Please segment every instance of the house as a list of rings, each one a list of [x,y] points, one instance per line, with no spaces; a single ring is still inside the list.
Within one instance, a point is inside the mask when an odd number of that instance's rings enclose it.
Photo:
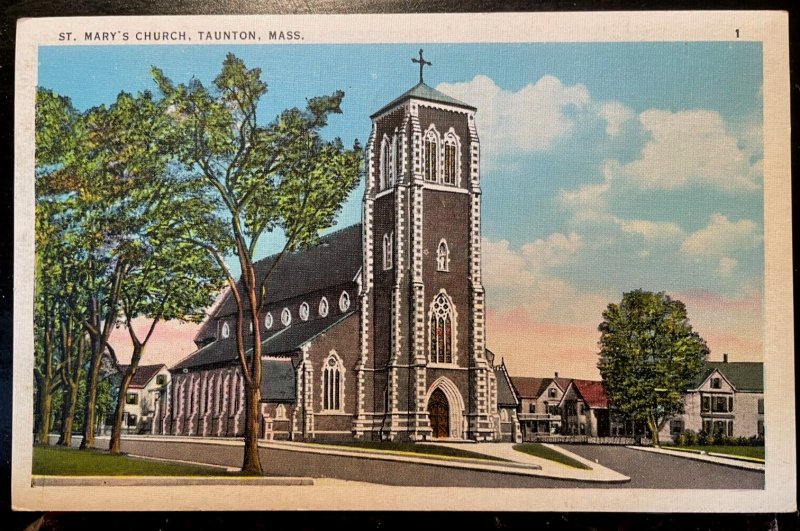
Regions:
[[[571,379],[560,378],[556,372],[554,378],[524,377],[510,377],[514,391],[518,398],[519,404],[518,415],[524,440],[540,435],[561,433],[561,412],[559,404]]]
[[[763,362],[729,362],[725,353],[721,362],[706,361],[703,368],[684,397],[684,413],[673,418],[664,426],[659,434],[665,440],[675,438],[687,430],[712,434],[720,433],[729,437],[764,437],[764,395]]]
[[[605,437],[611,435],[611,424],[608,398],[603,383],[599,381],[572,379],[564,392],[558,405],[562,415],[562,433],[572,435],[587,435],[595,437]]]
[[[138,433],[151,430],[152,421],[158,405],[158,401],[162,390],[167,388],[170,378],[170,374],[166,365],[162,364],[138,366],[136,372],[130,381],[125,399],[122,428],[129,433]],[[122,375],[127,372],[128,366],[122,364],[118,369]]]
[[[486,345],[484,289],[481,274],[481,205],[479,141],[474,119],[477,109],[425,85],[420,74],[420,82],[372,115],[372,132],[367,143],[367,175],[361,223],[324,236],[318,246],[286,255],[271,273],[268,297],[259,315],[263,339],[261,413],[262,436],[280,439],[428,440],[433,439],[490,441],[513,435],[512,404]],[[171,369],[172,379],[153,427],[154,433],[211,436],[240,436],[243,432],[243,382],[235,348],[236,306],[230,292],[195,336],[197,349]],[[263,278],[277,257],[269,257],[254,264],[257,279]]]

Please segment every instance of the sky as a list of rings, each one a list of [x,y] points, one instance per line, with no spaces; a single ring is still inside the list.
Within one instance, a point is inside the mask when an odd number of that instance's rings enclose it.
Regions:
[[[758,42],[667,43],[425,44],[426,83],[477,108],[476,123],[481,143],[483,281],[487,292],[487,344],[515,375],[596,378],[598,327],[605,307],[633,289],[663,291],[686,303],[692,325],[708,343],[714,361],[727,352],[731,361],[761,361],[763,348],[763,243],[762,50]],[[210,85],[228,51],[238,55],[250,67],[260,67],[269,90],[258,109],[261,121],[270,120],[286,107],[304,106],[307,98],[344,89],[343,114],[332,117],[325,136],[365,142],[371,130],[369,115],[417,83],[419,70],[411,61],[421,45],[293,45],[261,46],[80,46],[40,47],[39,85],[70,97],[79,110],[113,102],[120,91],[157,90],[149,74],[150,65],[158,66],[176,83],[195,78]],[[192,352],[194,324],[167,323],[160,325],[143,363],[173,363]],[[337,219],[339,228],[359,221],[363,185],[354,191]],[[281,237],[276,233],[258,248],[259,257],[275,251]],[[113,337],[118,352],[126,352],[127,333]]]

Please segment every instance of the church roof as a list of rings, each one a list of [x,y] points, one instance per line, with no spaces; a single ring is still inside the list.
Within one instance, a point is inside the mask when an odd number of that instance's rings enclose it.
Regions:
[[[519,402],[513,388],[504,365],[494,367],[497,385],[497,404],[501,407],[518,407]]]
[[[383,107],[370,117],[373,118],[409,99],[417,99],[461,107],[475,112],[476,108],[449,96],[437,90],[432,88],[424,83],[420,82],[400,96]]]
[[[287,358],[271,358],[262,361],[261,400],[267,402],[289,402],[293,403],[295,400],[296,385],[295,370],[291,360]]]
[[[719,370],[735,388],[739,392],[764,392],[763,362],[712,362],[706,361],[703,369],[698,375],[694,382],[692,389],[698,389],[715,370]]]
[[[323,332],[342,321],[355,312],[351,311],[344,314],[329,315],[328,317],[299,322],[275,331],[262,340],[262,355],[269,355],[288,354],[297,350]],[[235,337],[223,339],[218,339],[207,345],[200,348],[174,366],[171,370],[191,369],[229,363],[238,359]],[[246,340],[246,354],[250,355],[252,351],[252,336],[247,335]]]
[[[271,275],[267,288],[267,304],[281,301],[353,281],[362,265],[362,237],[361,224],[354,224],[322,237],[317,245],[309,248],[285,254]],[[224,298],[198,332],[195,339],[199,340],[214,335],[217,318],[235,314],[237,310],[235,300],[228,289]],[[278,256],[272,255],[255,263],[256,278],[260,283]]]

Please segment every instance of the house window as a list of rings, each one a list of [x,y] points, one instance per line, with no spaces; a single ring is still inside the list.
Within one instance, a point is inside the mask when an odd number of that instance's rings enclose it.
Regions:
[[[280,404],[276,406],[275,413],[275,419],[278,420],[286,420],[286,407],[282,404]]]
[[[762,420],[758,420],[757,423],[757,432],[758,436],[763,437],[765,433],[764,428],[764,421]]]
[[[265,321],[264,322],[266,329],[271,329],[273,325],[273,317],[271,313],[272,312],[268,312],[265,317]]]
[[[722,396],[715,396],[712,400],[712,412],[728,412],[728,397]]]
[[[384,234],[383,239],[383,269],[388,270],[392,268],[393,254],[393,233],[391,234]]]
[[[323,394],[323,410],[332,411],[340,411],[342,408],[343,384],[343,371],[341,361],[338,357],[335,352],[331,352],[325,363],[322,376],[323,380],[322,390]]]
[[[227,322],[224,322],[222,326],[221,333],[221,334],[223,338],[228,338],[230,335],[230,328]]]
[[[683,420],[670,420],[670,432],[674,435],[678,435],[682,433],[684,429],[684,424]]]
[[[350,306],[350,299],[349,294],[345,291],[343,291],[339,299],[339,308],[342,313],[348,310]]]
[[[710,397],[708,396],[702,396],[701,399],[701,412],[709,412],[710,410]]]
[[[135,415],[129,415],[127,418],[127,426],[130,427],[135,427],[137,424],[137,416]]]
[[[326,297],[322,297],[319,304],[318,312],[321,317],[326,317],[328,314],[329,309],[329,305],[328,301]]]
[[[711,388],[716,389],[720,389],[721,387],[721,379],[716,377],[711,379]]]
[[[733,421],[730,421],[727,423],[728,431],[727,435],[730,437],[734,436],[733,435]]]
[[[456,185],[457,173],[457,139],[453,133],[448,133],[445,138],[444,143],[444,174],[443,179],[445,184],[452,185]]]
[[[548,392],[548,396],[551,398],[555,398],[556,396],[556,389],[552,388],[550,388]]]
[[[734,398],[733,396],[729,396],[728,399],[728,412],[733,412],[734,402]]]
[[[757,410],[758,414],[764,414],[764,399],[762,398],[757,400]]]
[[[445,293],[439,293],[434,300],[431,308],[430,327],[430,356],[431,362],[438,363],[452,363],[453,323],[452,306],[449,299]]]
[[[136,393],[128,393],[126,397],[126,404],[131,405],[137,405],[138,403],[138,394]]]
[[[536,405],[534,404],[529,404],[529,413],[535,413],[536,411]]]
[[[581,403],[580,412],[584,415],[588,413],[589,409],[586,403]]]
[[[166,375],[161,374],[156,376],[156,385],[164,385],[166,382]]]
[[[281,322],[284,326],[288,326],[291,324],[292,318],[290,310],[287,308],[283,308],[282,312],[281,313]]]
[[[439,244],[437,250],[437,271],[449,271],[449,249],[446,240],[442,239]]]
[[[307,302],[303,302],[300,306],[299,311],[300,318],[304,321],[307,321],[309,317],[309,306]]]
[[[438,178],[438,139],[435,130],[429,130],[426,134],[424,141],[424,180],[430,182],[437,182]]]
[[[707,433],[708,434],[712,434],[712,421],[710,420],[704,420],[703,423],[703,431]]]

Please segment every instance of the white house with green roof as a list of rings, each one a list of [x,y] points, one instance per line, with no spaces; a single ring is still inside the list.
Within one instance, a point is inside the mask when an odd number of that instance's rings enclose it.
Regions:
[[[726,353],[721,362],[707,361],[684,398],[684,413],[671,419],[660,432],[660,436],[665,440],[676,437],[688,429],[696,433],[703,431],[710,434],[720,432],[729,437],[764,437],[764,395],[763,362],[728,362]]]

